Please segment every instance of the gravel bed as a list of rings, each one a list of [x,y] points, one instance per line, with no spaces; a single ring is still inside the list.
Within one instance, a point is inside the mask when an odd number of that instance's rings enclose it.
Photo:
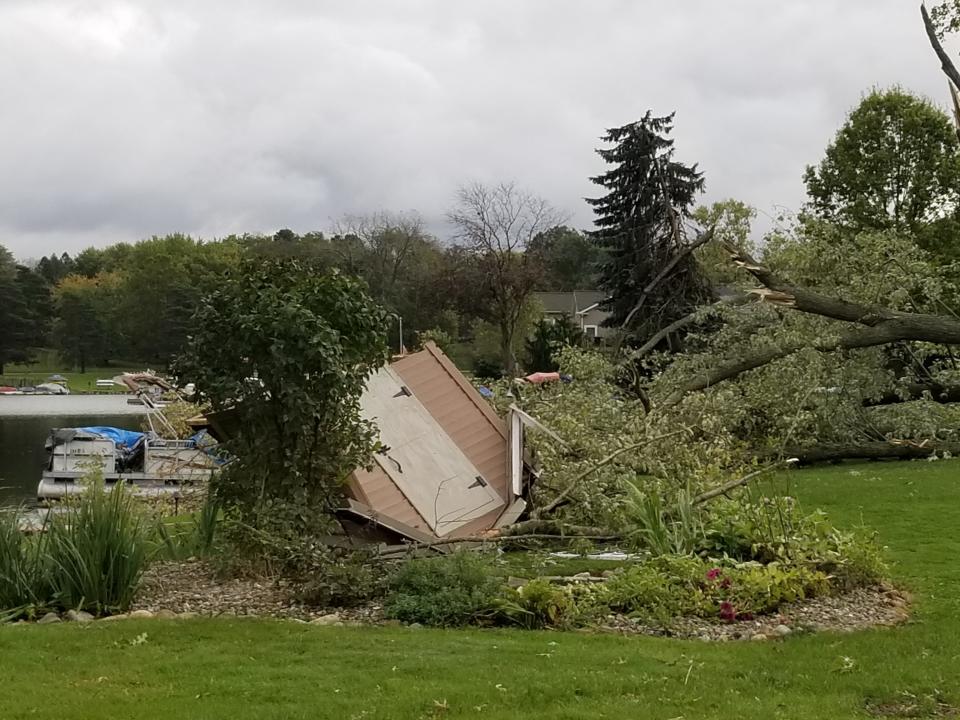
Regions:
[[[351,624],[395,624],[384,620],[380,604],[353,609],[313,608],[297,602],[292,587],[280,581],[220,578],[204,561],[154,564],[146,573],[132,611],[159,616],[240,616],[273,617],[328,625]],[[898,625],[909,620],[910,595],[888,584],[860,589],[842,595],[817,598],[784,606],[775,614],[741,622],[726,623],[698,618],[678,618],[667,624],[653,624],[619,615],[611,615],[592,629],[596,631],[698,639],[706,641],[763,640],[780,638],[794,633],[830,631],[849,632],[873,627]]]
[[[906,622],[910,616],[910,595],[888,584],[875,587],[858,589],[842,595],[815,598],[782,606],[778,613],[760,617],[747,621],[727,623],[699,618],[678,618],[667,624],[647,623],[622,616],[609,616],[600,629],[628,634],[640,634],[716,641],[777,639],[797,632],[821,632],[825,631],[850,632],[876,627],[893,626]]]
[[[195,560],[155,563],[146,572],[131,610],[148,611],[155,614],[169,612],[181,615],[274,617],[308,622],[327,617],[325,624],[332,624],[331,615],[336,614],[339,622],[376,622],[383,619],[379,604],[363,608],[338,610],[305,606],[296,600],[293,587],[279,580],[235,578],[221,578],[206,562]]]

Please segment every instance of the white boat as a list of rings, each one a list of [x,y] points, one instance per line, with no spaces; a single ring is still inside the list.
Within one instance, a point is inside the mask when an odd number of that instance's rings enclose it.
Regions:
[[[101,473],[108,488],[122,482],[137,494],[148,495],[177,494],[184,486],[201,485],[209,480],[218,463],[202,433],[187,440],[174,440],[162,438],[153,433],[145,433],[110,427],[97,426],[78,428],[60,428],[52,430],[47,441],[48,461],[38,486],[37,495],[40,501],[61,499],[70,495],[83,492],[85,488],[84,478],[94,471]]]

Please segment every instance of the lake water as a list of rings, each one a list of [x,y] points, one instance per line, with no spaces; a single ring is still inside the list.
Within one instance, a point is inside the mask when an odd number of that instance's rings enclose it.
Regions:
[[[47,456],[44,445],[51,428],[104,425],[139,430],[144,406],[128,404],[126,395],[9,396],[0,395],[0,506],[23,503],[34,504],[36,500],[36,491]]]

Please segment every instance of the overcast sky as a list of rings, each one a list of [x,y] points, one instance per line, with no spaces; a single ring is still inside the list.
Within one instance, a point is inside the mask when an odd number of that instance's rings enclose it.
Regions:
[[[513,179],[570,213],[573,224],[586,229],[592,218],[582,198],[596,193],[588,178],[603,167],[594,152],[604,129],[636,120],[649,108],[660,114],[675,110],[678,158],[699,163],[707,178],[707,201],[733,196],[773,215],[779,205],[796,210],[803,202],[802,170],[816,160],[865,88],[901,84],[945,104],[946,84],[926,40],[914,0],[682,0],[335,0],[174,0],[134,2],[0,0],[0,241],[22,259],[179,231],[211,239],[235,232],[326,229],[344,213],[418,210],[441,238],[446,231],[443,216],[459,183]]]

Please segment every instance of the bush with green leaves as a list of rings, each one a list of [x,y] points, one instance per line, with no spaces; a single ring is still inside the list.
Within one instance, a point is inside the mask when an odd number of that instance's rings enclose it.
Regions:
[[[739,561],[753,561],[765,564],[774,562],[787,563],[821,572],[829,576],[833,587],[844,590],[876,583],[886,577],[888,569],[883,559],[883,549],[877,541],[876,535],[841,530],[834,526],[822,511],[802,515],[791,497],[773,496],[755,500],[719,501],[712,507],[699,551],[703,555],[729,557]]]
[[[497,611],[493,617],[498,624],[516,625],[526,629],[542,629],[547,628],[566,629],[584,624],[594,619],[602,609],[602,595],[597,585],[590,583],[556,584],[540,577],[516,588],[504,588],[494,606]]]
[[[637,565],[618,574],[605,585],[605,601],[611,609],[644,618],[665,622],[680,616],[716,617],[731,622],[774,611],[784,604],[830,593],[832,589],[827,574],[804,567],[775,563],[766,564],[750,563],[715,562],[695,557],[664,556]]]
[[[663,556],[619,572],[606,583],[604,601],[614,611],[635,614],[660,620],[687,615],[708,616],[709,602],[705,595],[702,585],[710,568],[699,559],[691,556]]]
[[[494,573],[491,563],[481,555],[464,551],[440,557],[411,560],[400,566],[390,581],[384,611],[387,617],[405,622],[436,626],[452,626],[465,625],[496,612],[496,602],[500,592],[500,580]]]
[[[200,399],[229,418],[235,431],[225,446],[234,458],[216,476],[212,484],[226,515],[257,529],[293,538],[327,533],[333,525],[333,512],[350,471],[369,463],[375,444],[375,426],[361,417],[360,400],[367,378],[386,360],[387,313],[368,296],[363,282],[297,259],[283,258],[246,262],[226,275],[218,290],[207,296],[194,317],[194,332],[176,367],[182,382],[194,382]]]
[[[298,596],[302,602],[315,607],[355,607],[382,596],[385,592],[387,579],[382,565],[372,561],[371,552],[362,550],[346,551],[330,549],[325,560],[317,566],[313,567],[302,576]]]

